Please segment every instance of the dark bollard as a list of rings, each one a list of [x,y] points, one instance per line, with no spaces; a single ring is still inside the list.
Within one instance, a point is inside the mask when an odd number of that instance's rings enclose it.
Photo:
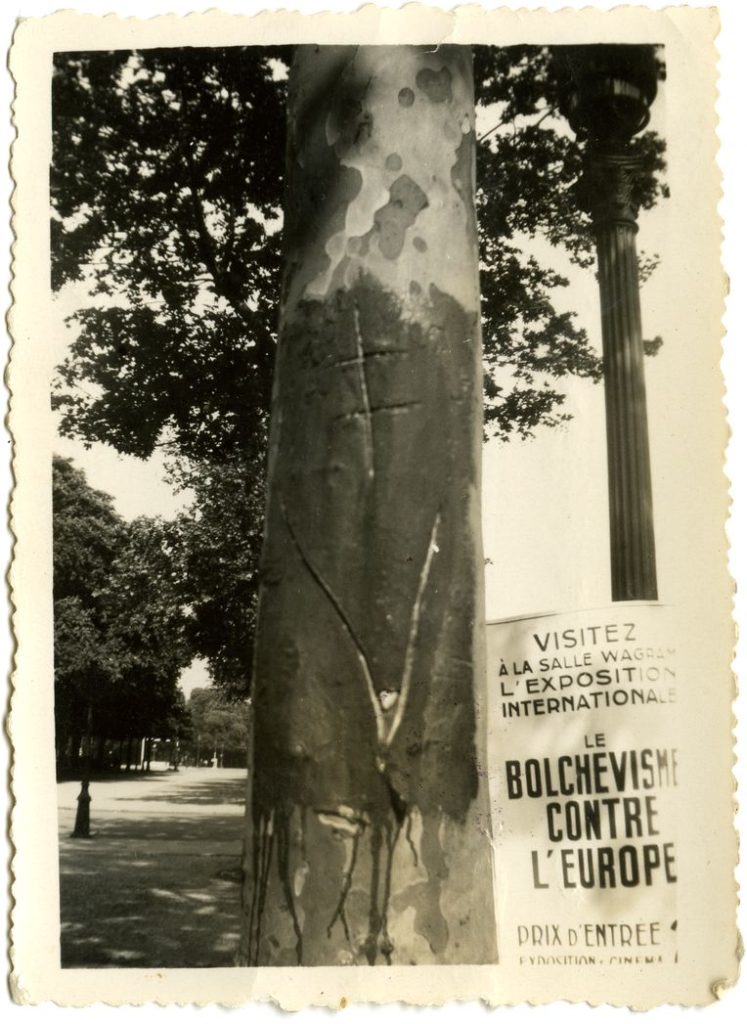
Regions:
[[[81,785],[81,791],[77,799],[78,805],[73,833],[71,834],[71,838],[90,838],[90,809],[91,797],[89,791],[89,781],[83,781]]]

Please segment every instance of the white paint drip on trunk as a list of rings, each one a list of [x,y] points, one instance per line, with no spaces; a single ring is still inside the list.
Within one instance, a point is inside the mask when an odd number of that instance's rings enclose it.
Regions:
[[[373,481],[375,475],[374,460],[374,452],[373,425],[368,387],[363,344],[360,326],[360,314],[356,304],[353,309],[356,347],[356,362],[363,409],[362,424],[364,442],[364,463],[369,481]]]
[[[433,558],[438,551],[436,540],[440,519],[440,512],[436,513],[419,579],[416,597],[412,608],[410,626],[401,682],[399,699],[396,705],[395,715],[385,741],[387,746],[391,745],[401,724],[406,707],[411,685],[414,660],[423,601]]]

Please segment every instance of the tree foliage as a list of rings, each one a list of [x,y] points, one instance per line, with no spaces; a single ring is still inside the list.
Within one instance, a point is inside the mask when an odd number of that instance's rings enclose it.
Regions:
[[[183,616],[174,585],[174,564],[161,523],[143,518],[127,523],[114,511],[111,497],[88,486],[83,473],[68,460],[54,457],[53,474],[55,675],[55,708],[58,748],[61,753],[85,734],[108,739],[146,735],[163,731],[172,716],[179,713],[180,696],[177,686],[179,675],[190,655],[184,640]]]
[[[192,759],[197,763],[204,759],[211,759],[216,754],[223,761],[227,752],[238,757],[242,764],[246,763],[246,753],[249,733],[249,710],[247,704],[231,702],[225,695],[213,688],[195,688],[190,694],[187,706],[189,729],[188,745]]]
[[[281,273],[280,231],[284,161],[286,49],[233,47],[56,53],[53,85],[52,272],[55,289],[77,281],[92,297],[72,318],[77,334],[59,374],[54,400],[63,433],[145,458],[162,445],[179,459],[178,477],[189,478],[197,496],[190,515],[180,517],[182,556],[191,611],[190,638],[223,685],[245,691],[251,644],[261,501],[250,495],[244,507],[238,479],[255,479],[265,451]],[[578,201],[581,149],[559,115],[560,99],[548,47],[475,47],[477,101],[494,120],[478,145],[478,187],[485,358],[486,432],[504,439],[564,420],[564,377],[599,378],[600,362],[574,315],[557,308],[557,295],[569,282],[535,255],[537,239],[563,250],[575,264],[588,268],[593,261],[590,224]],[[662,194],[663,142],[649,132],[636,142],[643,161],[637,198],[647,208]]]
[[[478,212],[481,252],[481,288],[483,301],[486,419],[489,432],[507,439],[513,431],[529,437],[539,425],[554,426],[564,418],[562,378],[572,376],[599,379],[601,363],[572,314],[555,309],[555,291],[568,286],[568,280],[531,255],[531,240],[541,239],[566,253],[572,263],[589,269],[594,263],[593,233],[580,191],[583,151],[559,114],[561,98],[550,47],[518,46],[508,48],[478,47],[474,50],[477,101],[490,111],[492,124],[478,147]],[[664,194],[664,141],[650,131],[637,139],[633,146],[642,163],[636,182],[635,202],[646,210]]]
[[[55,401],[63,411],[63,430],[141,457],[150,455],[165,429],[181,455],[214,459],[253,443],[262,430],[268,407],[280,266],[279,236],[266,228],[280,213],[284,122],[282,85],[272,79],[278,58],[244,48],[56,54],[54,81],[54,156],[51,174],[53,287],[84,280],[94,293],[108,297],[75,314],[79,333],[61,374],[62,386]],[[79,388],[83,382],[95,382],[96,393]]]
[[[284,48],[232,48],[56,53],[54,84],[54,156],[51,175],[53,286],[81,280],[109,299],[75,313],[79,334],[62,371],[56,399],[66,432],[141,456],[149,455],[165,434],[182,456],[216,459],[257,444],[268,410],[281,265],[279,237],[284,153]],[[557,421],[563,391],[545,386],[569,374],[597,376],[599,363],[572,316],[556,312],[551,292],[567,282],[524,252],[526,238],[542,237],[586,267],[593,261],[588,218],[580,208],[576,187],[581,165],[581,149],[558,117],[559,100],[548,47],[476,48],[476,85],[479,104],[495,113],[495,126],[481,141],[478,173],[489,429],[503,436]],[[647,208],[661,191],[662,143],[649,132],[636,143],[644,158],[637,199]]]
[[[253,641],[257,607],[258,577],[265,499],[265,459],[260,456],[249,462],[239,456],[221,463],[180,461],[173,474],[175,484],[190,491],[193,497],[187,508],[167,527],[176,560],[181,570],[178,588],[185,615],[186,638],[192,651],[207,661],[212,679],[230,699],[242,699],[247,695],[253,657]]]

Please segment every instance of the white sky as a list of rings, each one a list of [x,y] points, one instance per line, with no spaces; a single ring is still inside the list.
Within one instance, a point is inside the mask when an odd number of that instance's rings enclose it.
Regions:
[[[207,669],[207,663],[201,659],[195,659],[189,667],[184,670],[180,678],[180,687],[182,691],[187,699],[195,688],[205,687],[210,685],[210,679]]]
[[[507,445],[492,441],[485,446],[483,460],[483,533],[486,559],[486,610],[489,620],[570,607],[594,607],[610,600],[604,386],[576,379],[564,385],[567,395],[565,410],[574,414],[570,423],[539,431],[533,440],[512,439]],[[663,302],[663,268],[659,267],[643,288],[641,295],[644,337],[662,336],[665,343],[656,357],[645,360],[654,489],[663,482],[657,477],[667,460],[666,423],[656,416],[657,388],[670,374],[675,351]],[[572,280],[563,294],[563,304],[579,313],[579,323],[588,330],[592,344],[601,352],[598,288],[593,272],[564,267],[562,255],[555,253],[553,265]],[[666,259],[665,246],[655,244],[662,217],[653,214],[641,218],[640,239],[649,252],[655,249]],[[660,570],[668,557],[658,517],[656,521]],[[655,514],[661,504],[654,499]]]
[[[492,619],[572,607],[593,607],[610,601],[604,408],[603,387],[580,380],[563,384],[568,393],[565,409],[574,415],[569,424],[552,429],[541,429],[532,441],[488,442],[483,456],[483,536],[486,559],[486,615]],[[657,356],[646,361],[655,515],[664,505],[655,496],[665,488],[668,453],[676,440],[667,436],[666,417],[657,416],[657,390],[671,374],[677,354],[671,309],[666,301],[667,231],[668,203],[640,215],[639,250],[660,255],[662,263],[643,287],[641,295],[644,337],[662,336],[665,343]],[[129,518],[139,514],[173,516],[185,502],[185,495],[174,495],[165,481],[162,455],[145,461],[120,455],[102,444],[86,450],[80,442],[59,438],[54,446],[60,454],[71,457],[86,473],[90,484],[113,495],[118,512]],[[571,280],[570,287],[555,294],[557,308],[575,311],[595,347],[601,349],[597,282],[593,271],[573,268],[563,252],[535,242],[532,253]],[[61,362],[73,335],[63,318],[87,300],[81,286],[68,286],[55,301],[59,316],[57,333],[52,340],[55,364]],[[666,599],[667,566],[676,553],[667,550],[666,539],[671,532],[657,515],[657,554],[662,599]],[[195,663],[183,679],[185,692],[208,682],[204,663]],[[655,101],[651,125],[666,137],[663,93]],[[484,112],[478,121],[478,134],[495,123],[491,114]]]
[[[574,415],[570,423],[551,429],[540,429],[533,440],[512,439],[508,444],[490,441],[483,451],[483,539],[486,559],[486,615],[489,620],[567,608],[595,607],[610,601],[605,421],[603,384],[570,379],[559,386],[568,393],[564,410]],[[643,337],[663,336],[664,344],[656,357],[645,360],[660,584],[664,598],[666,567],[673,554],[665,548],[668,532],[657,513],[662,504],[656,500],[656,491],[667,485],[662,471],[668,462],[666,420],[655,415],[658,388],[671,376],[676,349],[672,335],[672,312],[666,296],[672,293],[666,279],[668,202],[661,202],[651,211],[643,211],[639,218],[638,249],[648,254],[659,253],[661,264],[641,289]],[[601,330],[598,288],[594,270],[581,270],[571,264],[564,252],[537,241],[531,246],[534,256],[569,279],[569,288],[557,290],[554,297],[558,310],[577,312],[579,325],[587,330],[592,345],[601,353]],[[650,127],[667,138],[665,98],[663,89],[653,104]],[[491,126],[491,116],[483,114],[477,133]]]

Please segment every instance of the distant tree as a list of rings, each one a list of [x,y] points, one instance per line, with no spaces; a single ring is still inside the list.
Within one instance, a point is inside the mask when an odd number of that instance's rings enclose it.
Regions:
[[[118,548],[124,541],[125,525],[114,510],[111,497],[89,487],[82,472],[74,467],[71,461],[55,456],[53,468],[53,533],[56,739],[59,759],[69,755],[75,762],[82,737],[89,733],[90,716],[105,705],[119,676],[118,654],[106,630],[106,603],[111,567]]]
[[[180,460],[173,473],[174,483],[181,488],[188,488],[193,496],[187,508],[167,527],[176,559],[181,568],[178,588],[185,615],[186,638],[194,655],[206,659],[212,679],[229,699],[243,700],[247,695],[252,663],[258,587],[258,572],[265,498],[265,457],[255,457],[249,464],[239,456],[222,462]]]
[[[197,688],[191,691],[187,706],[187,712],[190,720],[189,733],[192,756],[197,763],[202,759],[210,759],[215,755],[221,764],[226,751],[238,756],[241,764],[245,764],[248,741],[249,709],[245,703],[230,702],[216,688]]]
[[[109,642],[116,648],[119,658],[119,679],[112,705],[115,714],[109,723],[109,736],[162,736],[169,730],[172,717],[177,714],[181,699],[178,683],[181,672],[190,662],[193,654],[186,637],[184,611],[180,602],[178,562],[169,546],[168,531],[158,519],[140,517],[126,525],[124,541],[112,562],[109,586],[107,590],[105,623]]]
[[[55,711],[58,757],[76,761],[82,738],[95,736],[100,740],[154,735],[168,726],[179,707],[178,677],[191,655],[184,638],[184,620],[174,587],[174,570],[160,522],[143,518],[127,524],[114,510],[111,497],[88,486],[84,475],[71,461],[55,456],[53,467],[55,682]]]

